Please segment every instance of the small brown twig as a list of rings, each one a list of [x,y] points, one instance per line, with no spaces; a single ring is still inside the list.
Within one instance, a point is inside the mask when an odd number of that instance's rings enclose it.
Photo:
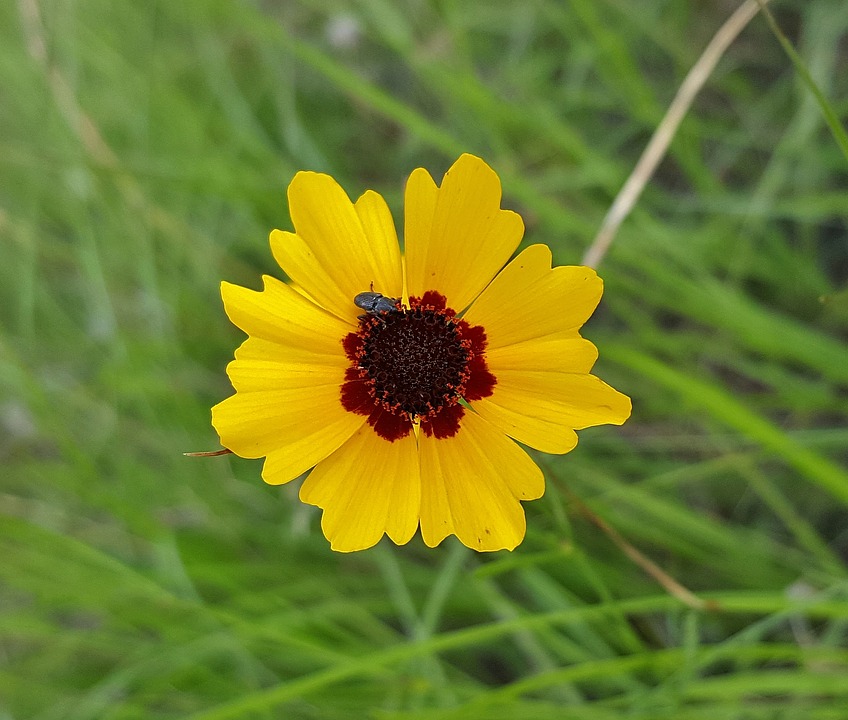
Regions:
[[[768,0],[746,0],[720,28],[705,49],[680,86],[673,100],[633,170],[610,207],[596,236],[584,255],[582,264],[596,268],[607,252],[621,224],[629,214],[664,156],[680,124],[695,98],[713,71],[716,65],[729,46]]]
[[[608,536],[624,553],[628,558],[641,568],[670,594],[692,609],[700,611],[709,610],[717,610],[719,606],[715,601],[701,599],[662,569],[632,545],[616,530],[592,510],[579,498],[566,488],[565,492],[571,500],[585,517]]]
[[[215,451],[209,451],[187,452],[181,453],[187,457],[211,457],[220,456],[228,454],[232,454],[233,451],[227,448],[225,448]]]

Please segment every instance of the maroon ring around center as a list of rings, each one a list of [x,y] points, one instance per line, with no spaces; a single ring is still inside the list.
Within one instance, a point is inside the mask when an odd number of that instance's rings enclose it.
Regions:
[[[440,439],[455,436],[466,409],[458,402],[478,400],[492,394],[497,381],[485,361],[486,335],[482,326],[471,326],[467,321],[456,318],[456,312],[446,306],[446,297],[434,291],[426,291],[421,298],[411,297],[408,309],[397,303],[395,310],[361,316],[358,330],[348,334],[342,341],[345,352],[350,361],[341,390],[341,405],[350,412],[366,416],[377,434],[388,441],[398,440],[411,432],[414,421],[419,420],[423,433]]]

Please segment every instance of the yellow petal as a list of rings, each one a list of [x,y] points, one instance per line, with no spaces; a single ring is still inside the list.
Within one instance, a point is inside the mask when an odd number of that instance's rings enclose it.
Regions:
[[[305,349],[317,354],[344,356],[340,340],[353,329],[351,325],[325,311],[288,285],[270,276],[263,276],[264,290],[259,292],[224,282],[221,286],[221,292],[227,314],[232,322],[251,336],[291,347]]]
[[[346,417],[336,417],[334,421],[320,427],[311,427],[312,433],[295,436],[282,447],[268,453],[262,471],[263,480],[269,485],[278,485],[286,483],[298,477],[333,453],[360,427],[364,424],[366,419],[346,412]]]
[[[369,279],[369,286],[362,289],[368,290],[373,280],[375,290],[390,297],[400,297],[403,289],[400,248],[393,218],[384,198],[376,192],[369,190],[358,198],[354,206],[369,243],[368,247],[373,256],[369,263],[374,269],[375,277]]]
[[[310,387],[339,385],[343,380],[344,370],[350,363],[340,351],[334,355],[322,355],[298,348],[289,347],[257,338],[250,337],[236,350],[235,359],[227,367],[227,373],[234,388],[240,392],[248,392],[279,389],[283,386],[288,387]]]
[[[410,253],[416,260],[416,267],[422,265],[427,252],[427,248],[423,241],[430,237],[437,201],[439,194],[439,189],[428,172],[423,168],[417,168],[409,176],[405,189],[404,212],[404,257],[407,274],[409,265]]]
[[[478,551],[511,550],[522,541],[526,529],[524,512],[519,501],[540,497],[544,491],[544,479],[540,469],[521,448],[497,429],[473,413],[466,412],[457,435],[447,439],[437,439],[421,434],[419,438],[422,489],[421,494],[421,527],[423,540],[430,547],[437,545],[449,534],[455,534],[463,544]]]
[[[340,387],[343,381],[343,371],[336,370],[340,374],[334,382],[317,385],[304,385],[292,378],[278,378],[273,389],[251,392],[239,392],[215,406],[212,411],[212,422],[220,437],[222,445],[242,457],[255,458],[276,453],[275,470],[272,479],[266,472],[265,480],[275,484],[289,481],[334,451],[361,426],[366,418],[347,412],[340,404]]]
[[[588,373],[597,359],[598,352],[593,343],[581,337],[573,335],[554,335],[499,347],[487,350],[486,355],[487,365],[495,377],[507,370],[555,370],[574,373]]]
[[[573,429],[566,427],[558,420],[551,420],[549,415],[538,413],[535,408],[504,406],[495,402],[490,397],[473,402],[474,410],[483,418],[504,433],[524,444],[546,453],[557,454],[567,453],[577,445],[578,439]]]
[[[603,289],[603,282],[591,268],[579,266],[562,266],[551,269],[551,252],[545,245],[533,245],[521,252],[491,283],[469,309],[464,318],[473,325],[482,325],[486,331],[490,350],[512,344],[553,335],[574,335],[590,316],[599,302]]]
[[[322,529],[333,550],[347,552],[364,549],[375,545],[385,533],[397,544],[404,544],[410,540],[418,525],[420,502],[420,483],[417,448],[413,433],[392,443],[379,437],[370,426],[365,425],[334,453],[318,464],[301,486],[300,497],[302,501],[323,508]]]
[[[409,295],[420,296],[427,290],[436,290],[447,297],[448,306],[460,311],[469,305],[503,266],[517,247],[522,237],[524,228],[522,218],[514,212],[500,209],[501,185],[496,173],[479,158],[464,153],[445,174],[441,187],[437,188],[425,170],[419,169],[410,175],[405,194],[405,252]]]
[[[398,242],[393,222],[385,202],[378,194],[370,191],[364,194],[355,206],[341,187],[328,175],[311,172],[298,172],[288,188],[289,209],[296,233],[274,230],[270,237],[273,256],[291,279],[319,304],[340,318],[355,323],[360,310],[353,305],[354,296],[373,287],[375,291],[391,297],[401,297],[402,275]]]
[[[568,452],[576,445],[577,439],[573,430],[601,424],[621,424],[629,417],[631,410],[630,399],[592,375],[545,371],[505,370],[497,374],[498,381],[492,396],[473,403],[474,409],[483,417],[507,434],[525,444],[542,451],[557,454]]]
[[[471,403],[477,412],[509,436],[538,450],[555,454],[563,454],[573,449],[577,443],[577,436],[571,427],[566,426],[558,412],[541,412],[534,399],[523,404],[519,401],[510,402],[512,395],[508,387],[504,393],[502,377],[508,383],[511,378],[532,371],[549,371],[556,370],[569,373],[588,373],[597,358],[597,350],[591,342],[578,336],[565,337],[554,335],[500,347],[486,353],[488,367],[498,380],[493,396]]]

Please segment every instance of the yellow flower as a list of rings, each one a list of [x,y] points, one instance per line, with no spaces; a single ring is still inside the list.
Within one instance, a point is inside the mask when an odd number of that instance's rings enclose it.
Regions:
[[[515,548],[527,529],[521,501],[539,498],[544,492],[543,472],[515,441],[547,453],[565,453],[576,447],[576,429],[607,423],[622,424],[630,414],[630,399],[589,373],[598,355],[595,346],[578,333],[601,299],[602,282],[591,268],[571,266],[551,268],[551,253],[545,245],[529,246],[507,265],[525,230],[520,215],[500,208],[501,188],[497,174],[479,158],[464,154],[449,168],[440,186],[420,167],[411,174],[405,192],[404,255],[387,205],[379,194],[368,190],[354,203],[329,175],[299,171],[289,186],[288,197],[295,233],[274,230],[270,237],[272,253],[293,284],[265,276],[261,293],[223,282],[222,295],[229,319],[249,336],[226,369],[236,393],[213,408],[213,423],[224,447],[245,458],[265,457],[262,476],[268,484],[285,484],[311,469],[300,490],[301,501],[323,508],[322,529],[335,551],[352,551],[372,547],[385,533],[398,545],[409,541],[420,524],[423,541],[433,548],[450,534],[479,552]]]

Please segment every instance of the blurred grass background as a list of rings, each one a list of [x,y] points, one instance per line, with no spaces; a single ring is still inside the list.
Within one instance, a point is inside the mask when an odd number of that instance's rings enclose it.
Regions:
[[[331,172],[353,197],[370,187],[383,193],[400,221],[403,182],[413,167],[425,166],[438,178],[463,150],[482,155],[502,176],[506,204],[525,216],[527,242],[548,242],[559,265],[578,262],[689,68],[736,3],[667,1],[295,0],[289,2],[7,0],[0,12],[0,719],[60,720],[106,718],[644,719],[848,719],[848,470],[848,167],[815,102],[762,17],[757,17],[731,47],[686,117],[665,159],[599,270],[606,281],[605,301],[584,332],[602,351],[596,373],[635,400],[627,425],[586,430],[571,455],[539,458],[549,479],[546,497],[527,506],[529,536],[516,552],[479,556],[449,540],[437,549],[385,545],[354,555],[334,555],[319,532],[317,512],[296,502],[297,486],[265,487],[259,462],[231,459],[189,460],[180,452],[216,448],[208,408],[231,392],[223,370],[243,336],[224,317],[218,293],[221,278],[258,289],[260,272],[277,273],[266,240],[271,227],[290,228],[284,189],[298,168]],[[848,6],[841,0],[785,0],[772,10],[838,118],[848,117]],[[576,497],[715,609],[699,613],[668,596],[581,513]]]

